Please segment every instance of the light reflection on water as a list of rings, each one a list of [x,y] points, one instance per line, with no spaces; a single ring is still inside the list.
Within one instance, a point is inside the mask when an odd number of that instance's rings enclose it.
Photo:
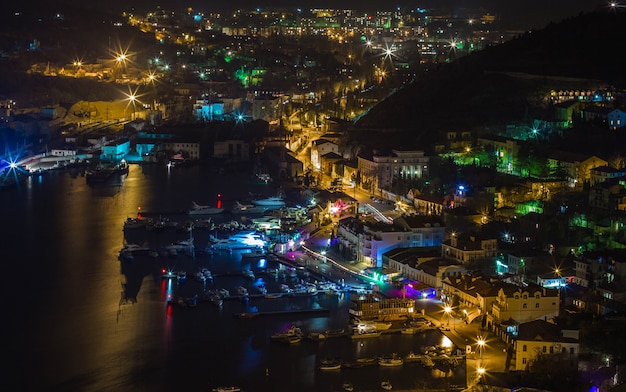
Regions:
[[[327,373],[316,370],[320,360],[330,356],[350,360],[396,352],[402,355],[442,341],[438,332],[412,336],[398,334],[363,340],[335,339],[320,343],[306,341],[290,346],[271,342],[269,336],[295,323],[306,332],[348,327],[348,295],[269,299],[226,300],[221,308],[202,301],[193,310],[166,305],[167,300],[193,296],[207,289],[227,288],[233,293],[236,286],[242,285],[252,292],[261,284],[274,293],[285,279],[262,274],[263,269],[277,267],[268,261],[243,262],[237,253],[228,254],[167,257],[140,256],[130,263],[117,259],[124,241],[158,247],[186,238],[189,234],[171,229],[160,232],[138,231],[124,235],[122,225],[126,218],[136,216],[137,208],[150,212],[185,211],[194,199],[203,204],[212,204],[218,191],[224,195],[225,207],[234,200],[244,200],[249,192],[270,194],[274,191],[264,184],[253,184],[245,178],[217,175],[201,167],[170,168],[132,166],[122,186],[96,188],[87,186],[84,177],[61,172],[31,178],[20,188],[0,193],[4,221],[16,223],[0,228],[3,260],[16,261],[17,275],[26,279],[8,279],[5,289],[20,299],[6,305],[16,321],[10,328],[9,352],[14,359],[15,390],[47,389],[68,391],[107,390],[127,391],[148,390],[158,391],[185,388],[205,390],[218,385],[241,385],[248,391],[292,391],[338,390],[347,379],[359,389],[377,389],[381,378],[391,378],[395,389],[413,387],[418,381],[434,379],[436,372],[411,365],[396,369],[370,367]],[[269,316],[246,320],[235,318],[233,314],[252,310],[267,311],[315,307],[330,309],[329,315],[293,316]],[[187,271],[187,282],[161,278],[162,268]],[[214,280],[204,285],[194,280],[193,273],[202,266],[214,273]],[[208,243],[208,231],[197,230],[193,232],[197,243]],[[241,274],[243,267],[255,270],[256,280],[246,280]],[[445,374],[444,379],[465,380],[464,374]]]

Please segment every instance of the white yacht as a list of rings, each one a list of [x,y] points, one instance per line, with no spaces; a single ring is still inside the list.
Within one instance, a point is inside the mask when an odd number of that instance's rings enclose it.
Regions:
[[[231,212],[234,214],[260,214],[265,213],[269,208],[266,206],[250,204],[242,204],[236,201],[234,206],[232,207]]]
[[[222,208],[212,207],[204,205],[198,205],[197,203],[193,202],[192,203],[192,209],[189,210],[189,215],[209,215],[222,213],[225,210]]]
[[[256,199],[252,201],[253,204],[257,206],[262,206],[274,208],[279,208],[285,206],[286,204],[284,200],[281,196],[271,196],[273,197],[269,197],[261,199]]]

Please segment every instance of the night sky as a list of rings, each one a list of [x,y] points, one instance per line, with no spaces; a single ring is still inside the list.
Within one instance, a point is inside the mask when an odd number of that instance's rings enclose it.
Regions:
[[[411,8],[435,8],[454,12],[464,8],[482,8],[487,12],[497,15],[505,25],[541,28],[550,22],[558,22],[570,17],[602,7],[608,7],[608,0],[421,0],[399,0],[390,2],[386,1],[364,0],[235,0],[228,1],[204,0],[111,0],[104,2],[91,2],[83,0],[53,0],[48,3],[65,3],[77,5],[84,8],[94,7],[98,9],[121,10],[127,10],[134,5],[136,10],[141,11],[155,8],[159,6],[164,9],[178,11],[187,7],[191,7],[200,11],[208,11],[238,8],[262,8],[269,7],[308,8],[317,7],[350,8],[366,10],[388,10],[396,7]],[[17,4],[24,4],[30,2],[34,4],[41,4],[41,0],[23,0]]]

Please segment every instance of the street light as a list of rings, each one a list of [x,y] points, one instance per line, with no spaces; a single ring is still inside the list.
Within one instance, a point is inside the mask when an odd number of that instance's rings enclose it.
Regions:
[[[484,375],[486,371],[486,369],[481,365],[476,369],[477,377],[476,375],[477,382],[480,382],[481,379]]]
[[[449,328],[449,323],[451,315],[452,310],[451,306],[447,305],[444,308],[444,313],[447,315],[448,319],[447,324]]]
[[[479,358],[482,358],[482,355],[483,349],[485,345],[485,340],[482,336],[478,336],[477,343],[479,355]]]

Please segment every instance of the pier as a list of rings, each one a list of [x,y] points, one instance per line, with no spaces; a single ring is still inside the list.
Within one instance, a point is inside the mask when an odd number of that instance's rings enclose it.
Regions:
[[[317,309],[300,309],[292,310],[274,311],[252,312],[234,313],[233,316],[240,318],[253,318],[263,316],[289,315],[307,314],[327,314],[331,311],[326,308],[319,308]]]

